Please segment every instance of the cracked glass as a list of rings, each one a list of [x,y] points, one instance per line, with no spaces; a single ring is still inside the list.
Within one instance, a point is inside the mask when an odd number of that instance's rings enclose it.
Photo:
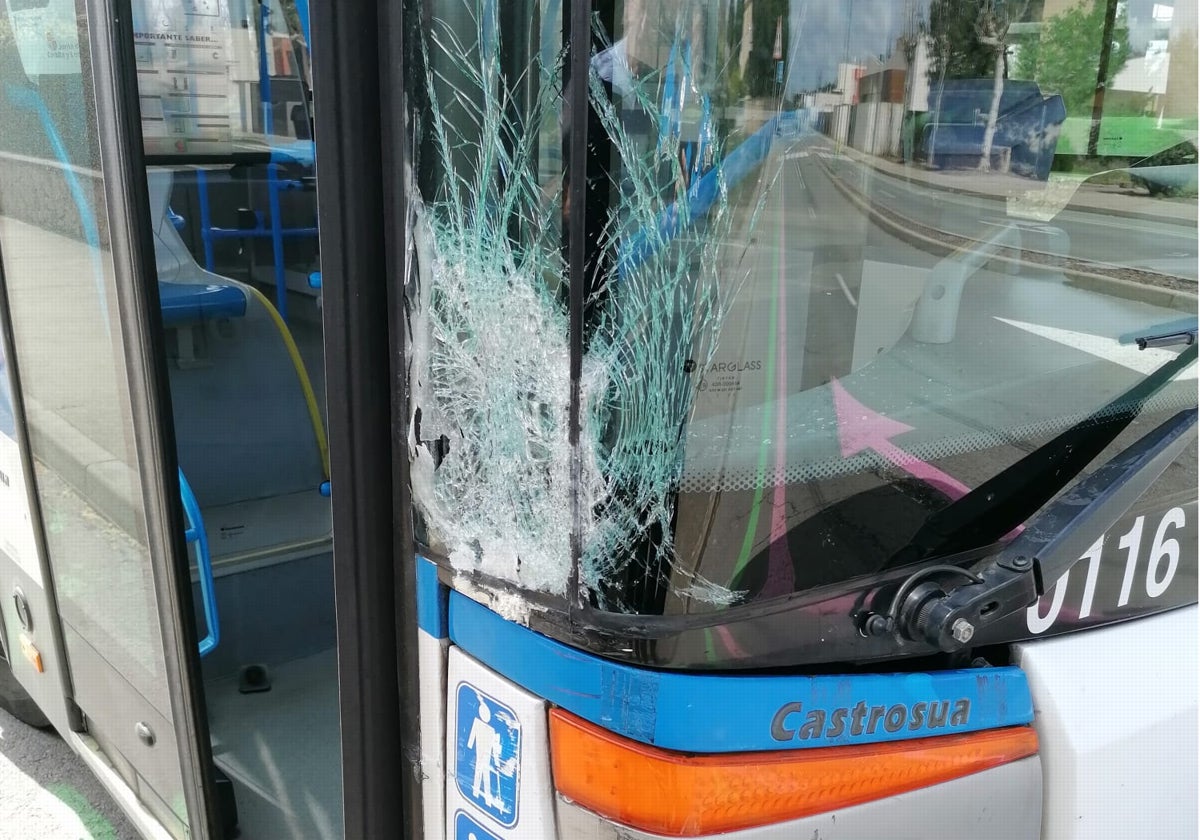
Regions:
[[[621,613],[678,616],[753,604],[929,559],[910,550],[913,537],[930,518],[1071,426],[1095,421],[1180,347],[1137,348],[1138,337],[1194,332],[1196,304],[1196,13],[1181,3],[943,1],[822,3],[799,0],[592,3],[587,126],[572,125],[559,3],[503,4],[452,0],[425,5],[424,72],[413,84],[414,234],[407,290],[413,490],[427,550],[452,570]],[[563,224],[587,228],[579,392],[580,443],[569,445],[571,343]],[[1142,417],[1108,449],[1107,458],[1173,413],[1196,405],[1194,363],[1138,404]],[[1181,529],[1195,528],[1195,458],[1169,468],[1145,508],[1185,510]],[[562,149],[573,131],[588,131],[586,206],[577,214],[564,200]],[[578,540],[579,593],[571,592],[572,527]],[[1192,554],[1181,578],[1196,578]]]

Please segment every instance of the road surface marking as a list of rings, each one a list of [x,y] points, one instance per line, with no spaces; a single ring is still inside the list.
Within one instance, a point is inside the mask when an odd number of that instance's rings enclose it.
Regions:
[[[1142,374],[1148,375],[1178,356],[1177,352],[1162,348],[1149,348],[1140,351],[1136,345],[1124,345],[1114,338],[994,316],[996,320],[1038,336],[1075,349]],[[1175,380],[1197,379],[1198,366],[1194,364],[1176,375]]]
[[[910,426],[879,414],[865,406],[848,393],[836,378],[831,383],[842,458],[849,458],[865,450],[872,450],[888,462],[917,479],[934,487],[953,500],[966,495],[972,489],[952,476],[892,443],[891,438],[912,430]]]

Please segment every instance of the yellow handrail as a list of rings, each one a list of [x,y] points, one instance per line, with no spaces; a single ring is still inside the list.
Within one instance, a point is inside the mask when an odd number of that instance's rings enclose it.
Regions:
[[[324,477],[327,481],[330,477],[329,452],[325,428],[313,387],[301,355],[289,328],[275,307],[263,293],[247,283],[245,286],[263,306],[271,317],[283,340],[296,372],[304,395],[320,454]]]

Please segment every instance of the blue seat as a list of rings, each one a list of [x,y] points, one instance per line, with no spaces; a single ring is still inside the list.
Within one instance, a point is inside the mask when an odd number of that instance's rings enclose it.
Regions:
[[[159,286],[161,310],[164,325],[170,327],[222,318],[236,318],[244,316],[246,311],[246,297],[244,292],[235,286],[211,284],[184,284],[160,281]]]

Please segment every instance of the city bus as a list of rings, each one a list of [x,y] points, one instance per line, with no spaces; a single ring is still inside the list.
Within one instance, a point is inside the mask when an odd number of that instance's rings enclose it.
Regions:
[[[258,0],[3,0],[0,56],[0,705],[29,725],[56,729],[145,838],[545,840],[687,837],[1044,839],[1197,836],[1197,212],[1195,158],[1166,153],[1197,138],[1195,5],[1129,0],[1080,29],[1055,25],[1076,3],[1025,4],[1010,28],[1005,3],[782,0]],[[1070,172],[1047,164],[1083,118],[1101,132],[1139,131],[1136,161],[1071,152]],[[974,103],[924,155],[905,155],[904,126],[950,124],[938,92],[968,89]],[[1157,74],[1135,116],[1104,102],[1105,79],[1137,61]],[[1024,90],[1064,111],[1023,136],[1007,108]],[[1007,37],[1042,37],[1041,63],[1015,60]],[[1098,91],[1079,116],[1079,77]],[[1046,57],[1069,29],[1078,49]]]

